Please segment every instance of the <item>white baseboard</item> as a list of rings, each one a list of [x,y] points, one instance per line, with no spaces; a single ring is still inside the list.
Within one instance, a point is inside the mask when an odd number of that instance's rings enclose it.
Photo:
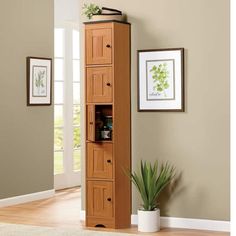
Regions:
[[[225,232],[229,232],[230,230],[230,222],[228,221],[218,221],[214,220],[198,219],[185,218],[167,217],[161,217],[161,227],[178,228],[193,229],[202,230],[221,231]],[[137,225],[138,223],[138,216],[136,215],[132,215],[131,218],[131,223]]]
[[[226,232],[230,232],[230,222],[228,221],[219,221],[213,220],[197,219],[183,218],[169,217],[161,217],[161,227],[178,228],[193,229],[202,230],[221,231]],[[131,224],[133,225],[137,225],[138,223],[138,216],[136,215],[131,215]],[[85,211],[83,210],[81,211],[80,212],[80,220],[85,220]]]
[[[53,189],[51,190],[43,191],[29,194],[12,197],[3,199],[0,199],[0,208],[3,207],[15,205],[24,203],[39,200],[49,198],[54,196],[55,192],[55,190]]]
[[[86,215],[86,214],[85,210],[81,210],[80,213],[80,219],[81,221],[85,221]]]

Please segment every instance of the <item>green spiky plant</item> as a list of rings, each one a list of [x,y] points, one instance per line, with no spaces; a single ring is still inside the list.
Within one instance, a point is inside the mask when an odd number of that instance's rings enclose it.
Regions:
[[[93,15],[100,15],[102,11],[102,10],[99,6],[92,3],[90,4],[84,4],[83,9],[85,11],[82,13],[88,17],[88,19],[91,19]]]
[[[156,161],[153,166],[151,163],[145,161],[141,161],[140,170],[139,172],[130,172],[129,174],[132,182],[133,182],[141,196],[143,202],[142,206],[144,211],[151,211],[155,210],[158,206],[157,201],[157,199],[162,190],[169,184],[174,177],[175,175],[175,171],[174,167],[167,163],[161,165],[160,169],[158,169],[158,162]]]

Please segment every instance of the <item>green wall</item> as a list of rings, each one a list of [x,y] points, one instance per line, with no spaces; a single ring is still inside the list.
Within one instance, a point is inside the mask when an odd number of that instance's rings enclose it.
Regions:
[[[102,6],[120,9],[126,13],[132,29],[132,47],[131,51],[132,81],[132,157],[133,169],[136,169],[137,165],[141,159],[153,161],[157,159],[163,161],[167,160],[174,164],[180,175],[175,190],[171,196],[166,192],[162,194],[160,202],[161,214],[174,217],[194,218],[218,220],[229,220],[230,216],[229,197],[230,188],[229,183],[229,134],[230,130],[229,123],[229,12],[229,0],[151,0],[147,1],[139,0],[94,0],[93,2]],[[182,113],[171,112],[167,113],[153,112],[137,112],[137,59],[136,52],[139,49],[170,48],[185,47],[185,79],[186,111]],[[136,190],[133,189],[133,212],[135,215],[140,203]],[[86,1],[81,0],[81,8]],[[83,49],[83,39],[80,45]]]
[[[0,5],[0,108],[0,199],[24,194],[53,189],[53,106],[26,107],[26,56],[47,57],[53,57],[53,29],[54,25],[53,20],[53,0],[1,0]]]

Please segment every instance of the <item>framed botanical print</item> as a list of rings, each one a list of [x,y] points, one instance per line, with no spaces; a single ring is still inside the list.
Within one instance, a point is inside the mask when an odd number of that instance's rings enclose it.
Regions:
[[[172,49],[141,50],[138,50],[138,111],[184,111],[184,48],[174,48]]]
[[[51,105],[52,95],[52,59],[50,58],[31,57],[27,57],[27,106],[42,105]]]

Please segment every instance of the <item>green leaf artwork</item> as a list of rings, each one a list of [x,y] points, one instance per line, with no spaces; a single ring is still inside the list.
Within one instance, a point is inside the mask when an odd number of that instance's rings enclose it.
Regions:
[[[167,96],[165,90],[169,88],[168,78],[169,76],[169,72],[167,68],[167,64],[165,63],[161,63],[163,64],[159,64],[158,68],[155,64],[150,70],[151,73],[152,71],[152,75],[153,83],[154,83],[153,90],[157,92],[158,95],[164,94],[165,98]]]
[[[38,91],[38,95],[40,95],[42,93],[41,89],[45,87],[44,80],[44,78],[46,74],[45,72],[47,71],[43,70],[41,71],[37,71],[39,72],[35,74],[35,79],[36,77],[35,81],[35,85]],[[44,90],[43,91],[44,93]]]

